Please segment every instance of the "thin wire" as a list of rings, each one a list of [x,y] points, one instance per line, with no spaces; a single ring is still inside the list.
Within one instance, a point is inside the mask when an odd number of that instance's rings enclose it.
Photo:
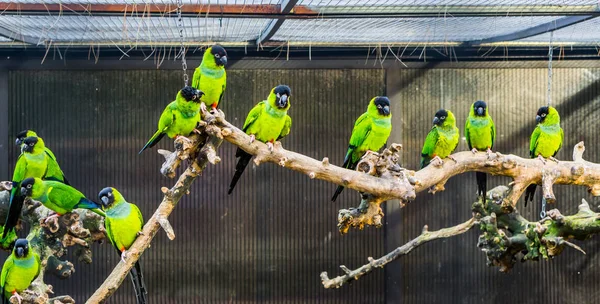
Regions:
[[[548,63],[548,76],[547,99],[547,106],[550,106],[552,101],[551,97],[552,89],[552,77],[553,73],[552,69],[553,47],[552,42],[553,44],[553,35],[554,31],[550,31],[550,39],[548,55],[549,62]],[[546,200],[543,196],[542,199],[542,204],[541,209],[540,216],[542,219],[546,217],[546,208],[547,204]]]
[[[188,86],[188,80],[189,80],[186,70],[187,72],[187,63],[185,57],[186,50],[184,44],[184,38],[183,31],[184,29],[182,15],[182,9],[183,5],[182,0],[177,0],[177,10],[178,22],[177,26],[178,26],[180,42],[180,53],[182,65],[184,84],[184,86]]]

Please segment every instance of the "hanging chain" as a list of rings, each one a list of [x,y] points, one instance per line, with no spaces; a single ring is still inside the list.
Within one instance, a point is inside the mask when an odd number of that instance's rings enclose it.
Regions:
[[[553,49],[553,44],[552,46],[553,40],[553,31],[551,31],[550,34],[550,39],[548,55],[549,60],[548,65],[548,78],[547,99],[547,104],[549,107],[551,103],[552,91],[552,79],[553,73],[552,69]]]
[[[553,44],[553,31],[551,31],[550,34],[550,39],[548,55],[548,76],[547,99],[547,106],[551,105],[552,98],[551,100],[552,94],[551,96],[552,90],[552,78],[553,74],[552,69],[553,47],[552,42]],[[546,217],[546,209],[547,203],[545,198],[542,198],[542,204],[541,209],[540,216],[542,219]]]
[[[180,54],[182,65],[184,84],[186,86],[188,86],[188,81],[189,79],[187,73],[187,63],[185,57],[186,50],[184,44],[184,37],[183,33],[184,29],[182,15],[182,10],[183,4],[182,0],[177,0],[177,10],[178,24],[177,24],[179,32],[180,44]]]

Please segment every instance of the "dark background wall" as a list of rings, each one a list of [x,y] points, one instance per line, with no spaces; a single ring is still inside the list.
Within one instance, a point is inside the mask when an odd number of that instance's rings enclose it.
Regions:
[[[517,264],[512,272],[503,274],[485,265],[485,257],[476,246],[478,229],[451,239],[428,244],[351,285],[335,290],[323,290],[319,277],[321,270],[337,276],[341,263],[352,269],[365,263],[368,256],[378,257],[417,236],[425,223],[433,230],[468,220],[475,195],[474,176],[467,174],[450,179],[444,192],[434,195],[422,193],[402,211],[394,201],[385,204],[385,226],[381,229],[369,228],[342,236],[336,231],[337,210],[358,204],[356,192],[345,190],[336,203],[328,202],[335,186],[268,164],[249,166],[232,195],[225,194],[235,165],[234,147],[224,142],[219,154],[224,159],[218,166],[209,166],[171,216],[177,238],[170,242],[161,231],[142,258],[152,303],[246,302],[433,303],[499,303],[515,298],[524,303],[589,303],[598,297],[598,242],[593,239],[582,244],[588,255],[567,250],[552,262]],[[285,147],[318,159],[327,156],[334,164],[341,164],[354,121],[362,113],[371,97],[387,92],[393,101],[394,127],[390,141],[404,144],[402,164],[414,170],[418,165],[420,150],[436,110],[443,106],[455,112],[462,133],[469,105],[479,98],[487,101],[498,130],[497,151],[526,156],[537,108],[546,102],[547,69],[522,68],[523,64],[484,68],[471,65],[424,65],[417,69],[402,69],[387,65],[383,70],[371,65],[308,62],[293,63],[240,61],[228,70],[228,89],[221,107],[230,121],[240,127],[251,106],[265,98],[272,87],[283,82],[292,87],[292,133],[282,141]],[[56,154],[67,176],[77,188],[94,199],[101,188],[111,185],[121,190],[128,200],[137,204],[148,219],[161,200],[160,187],[174,183],[157,172],[163,159],[153,149],[138,157],[137,152],[154,131],[161,111],[181,86],[181,71],[128,69],[100,64],[89,70],[72,64],[59,70],[36,67],[12,70],[5,75],[6,83],[8,105],[8,132],[2,130],[0,152],[7,151],[10,171],[18,151],[13,145],[15,133],[25,128],[35,129]],[[587,160],[600,162],[597,141],[600,68],[554,68],[553,103],[561,114],[566,141],[558,159],[570,159],[573,145],[585,139]],[[90,265],[79,264],[70,280],[52,282],[58,294],[71,294],[81,303],[97,288],[119,260],[109,244],[94,245],[94,262]],[[575,212],[581,198],[599,205],[583,188],[557,186],[557,206],[565,215]],[[109,303],[135,303],[129,281],[118,290]],[[529,219],[537,219],[540,207],[536,204],[520,211]],[[491,177],[489,187],[510,182],[507,178]],[[163,139],[160,148],[172,148],[170,141]],[[464,140],[457,149],[467,150]]]

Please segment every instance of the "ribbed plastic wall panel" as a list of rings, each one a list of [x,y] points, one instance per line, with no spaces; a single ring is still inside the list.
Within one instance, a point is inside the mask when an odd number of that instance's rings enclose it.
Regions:
[[[316,302],[339,303],[384,303],[383,271],[366,277],[353,287],[336,290],[324,290],[319,275],[326,270],[333,276],[341,273],[339,265],[360,266],[370,257],[383,255],[383,229],[368,229],[341,236],[336,227],[338,209],[359,205],[359,195],[348,189],[336,203],[329,202],[335,186],[271,164],[249,165],[232,195],[226,194],[235,166],[235,147],[225,142],[218,151],[223,161],[214,167],[210,165],[169,217],[177,237],[171,242],[161,230],[141,259],[151,303],[249,303],[253,302],[286,303]],[[11,171],[19,151],[14,145],[14,134],[27,127],[36,130],[54,152],[71,183],[93,200],[104,186],[112,186],[120,190],[127,200],[138,205],[146,219],[150,217],[162,199],[161,186],[171,187],[174,182],[158,173],[163,160],[154,148],[138,156],[138,152],[155,130],[160,113],[182,87],[181,72],[160,70],[120,71],[111,70],[81,71],[11,71],[9,72],[9,136]],[[333,164],[342,164],[355,118],[364,112],[370,99],[385,92],[385,70],[271,70],[228,70],[228,87],[221,108],[230,122],[241,128],[248,112],[256,103],[266,98],[273,86],[286,83],[292,90],[290,115],[293,119],[291,134],[282,140],[284,148],[319,159],[327,156]],[[69,280],[60,281],[48,276],[56,294],[70,294],[81,304],[92,294],[119,261],[119,257],[110,244],[93,245],[94,259],[91,265],[76,263],[76,271]],[[135,303],[135,298],[130,282],[125,282],[109,303]],[[172,149],[172,140],[164,138],[157,147]]]

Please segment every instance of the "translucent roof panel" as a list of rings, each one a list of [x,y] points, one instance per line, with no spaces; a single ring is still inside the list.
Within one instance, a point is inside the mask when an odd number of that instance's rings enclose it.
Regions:
[[[458,42],[482,39],[511,33],[552,21],[560,17],[473,17],[441,18],[374,18],[340,19],[290,20],[285,21],[272,39],[282,41],[350,43],[372,43],[419,42]]]
[[[177,2],[173,0],[94,0],[47,0],[43,1],[35,0],[20,0],[18,1],[8,1],[15,3],[35,3],[56,4],[62,3],[63,4],[173,4]],[[182,0],[182,4],[194,4],[227,5],[253,5],[274,4],[278,4],[280,0]]]
[[[99,42],[166,42],[179,41],[179,33],[177,29],[177,18],[163,17],[142,17],[76,16],[49,16],[5,15],[0,17],[0,27],[9,28],[19,34],[52,41]],[[271,19],[250,18],[246,19],[240,18],[196,18],[189,17],[184,19],[184,40],[189,41],[209,41],[236,42],[256,39],[260,33],[268,24]]]
[[[586,8],[590,10],[595,8],[599,5],[597,0],[491,0],[300,0],[296,5],[302,5],[321,13],[372,13],[379,12],[383,13],[425,11],[434,11],[443,12],[451,7],[457,8],[462,7],[466,9],[470,6],[481,7],[498,10],[506,10],[507,12],[516,13],[523,11],[544,9],[546,11],[564,12],[570,9],[582,9]]]
[[[11,42],[14,41],[10,39],[2,36],[0,36],[0,42]]]
[[[600,43],[600,18],[596,18],[554,31],[552,39],[555,42],[560,42],[589,43],[591,42],[595,44]],[[526,42],[542,42],[549,43],[551,34],[550,33],[546,33],[519,40],[517,41]]]

